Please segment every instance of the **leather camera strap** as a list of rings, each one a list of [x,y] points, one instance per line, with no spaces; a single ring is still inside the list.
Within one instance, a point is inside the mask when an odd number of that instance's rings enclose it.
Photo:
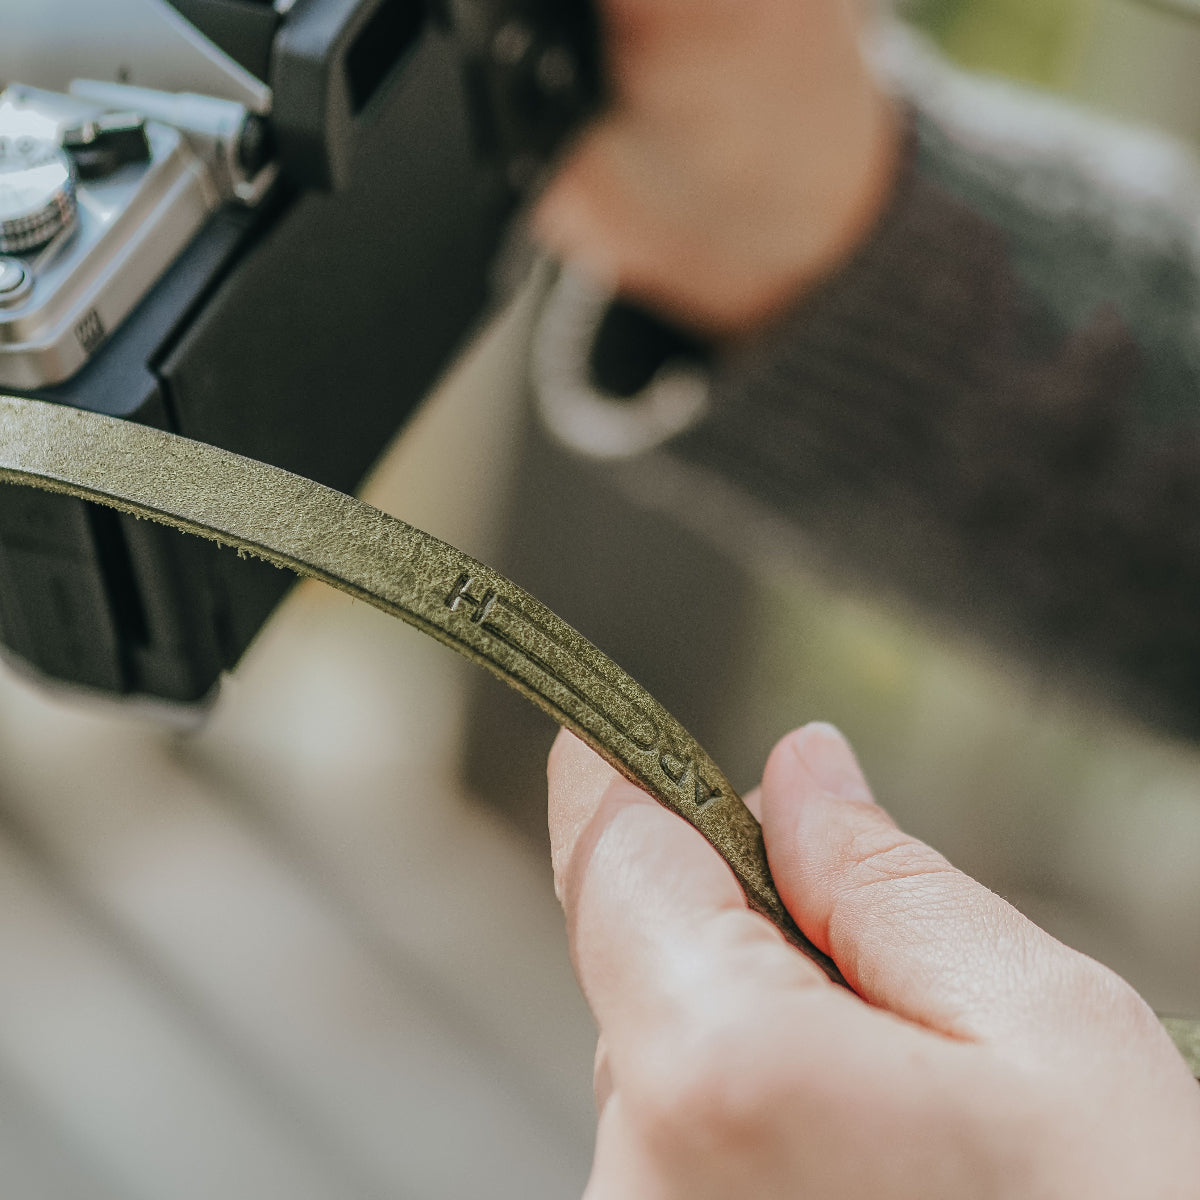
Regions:
[[[75,496],[205,537],[328,584],[409,623],[494,673],[588,744],[623,775],[696,828],[729,864],[753,909],[766,917],[835,982],[846,984],[835,964],[800,932],[781,901],[770,874],[760,826],[714,762],[678,722],[637,683],[570,626],[499,573],[441,541],[357,499],[274,466],[157,429],[61,405],[0,394],[0,480]],[[1200,1024],[1168,1021],[1168,1029],[1200,1078]]]
[[[276,467],[151,427],[47,402],[0,395],[0,479],[76,496],[214,540],[335,587],[413,625],[493,672],[586,742],[620,772],[698,829],[728,862],[753,908],[767,917],[837,982],[844,982],[833,963],[797,930],[772,883],[759,825],[719,769],[682,726],[639,685],[570,626],[500,574],[445,543],[357,499]]]

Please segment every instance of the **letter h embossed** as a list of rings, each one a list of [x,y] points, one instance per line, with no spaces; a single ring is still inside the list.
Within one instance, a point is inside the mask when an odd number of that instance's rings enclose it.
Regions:
[[[470,590],[476,581],[470,574],[461,574],[452,591],[445,601],[446,606],[453,611],[459,611],[465,603],[472,608],[471,619],[473,623],[480,624],[486,619],[497,601],[497,592],[490,590],[484,592],[481,598],[472,595]]]

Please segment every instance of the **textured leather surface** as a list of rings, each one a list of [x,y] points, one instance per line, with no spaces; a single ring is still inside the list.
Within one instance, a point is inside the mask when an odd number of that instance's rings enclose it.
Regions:
[[[674,718],[630,677],[555,614],[497,572],[435,538],[352,497],[276,467],[163,431],[77,409],[17,397],[0,396],[0,480],[69,494],[205,537],[326,583],[411,624],[494,673],[580,737],[623,774],[698,829],[730,865],[752,906],[837,982],[843,982],[835,965],[800,933],[781,902],[769,873],[760,826],[714,762]]]

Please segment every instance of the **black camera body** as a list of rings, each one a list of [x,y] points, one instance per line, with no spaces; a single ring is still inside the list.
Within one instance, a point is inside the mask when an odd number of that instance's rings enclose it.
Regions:
[[[446,365],[488,303],[491,264],[515,210],[561,143],[600,102],[599,40],[587,0],[294,0],[172,0],[177,15],[270,91],[261,112],[106,80],[75,83],[63,94],[24,79],[0,96],[0,389],[151,424],[285,467],[341,490],[352,491]],[[289,586],[288,575],[192,538],[76,500],[19,488],[0,489],[0,632],[8,652],[44,676],[87,688],[186,703],[202,700],[239,657]],[[5,167],[54,191],[52,197],[5,189]],[[12,212],[19,193],[31,211]]]

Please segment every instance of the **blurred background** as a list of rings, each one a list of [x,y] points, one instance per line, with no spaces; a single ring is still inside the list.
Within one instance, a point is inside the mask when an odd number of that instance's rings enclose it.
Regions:
[[[11,1200],[398,1197],[560,1198],[581,1192],[591,1152],[591,1022],[571,975],[544,847],[542,762],[554,730],[438,645],[361,604],[307,582],[295,588],[202,720],[181,729],[149,714],[53,694],[9,671],[0,672],[0,1187]],[[803,544],[725,497],[701,505],[685,478],[577,461],[544,437],[530,411],[526,352],[545,288],[535,279],[463,357],[376,470],[366,498],[515,575],[645,680],[746,787],[777,736],[808,719],[833,720],[849,735],[894,815],[1064,940],[1114,966],[1164,1012],[1200,1013],[1200,754],[1059,694],[1052,681],[924,624],[917,615],[832,585],[806,560]],[[962,64],[1061,91],[1193,136],[1200,121],[1200,49],[1171,65],[1183,44],[1171,5],[1144,8],[1124,0],[911,0],[905,15]],[[692,625],[686,644],[645,646],[635,615],[660,584],[646,564],[671,561],[674,600],[689,583],[719,571],[732,630]]]

